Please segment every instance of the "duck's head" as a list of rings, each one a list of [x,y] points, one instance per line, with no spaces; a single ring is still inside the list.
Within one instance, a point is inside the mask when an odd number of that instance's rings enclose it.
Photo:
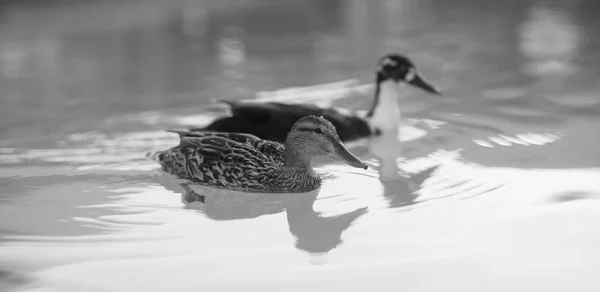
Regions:
[[[428,93],[441,95],[441,91],[425,80],[419,73],[417,69],[411,60],[404,56],[396,53],[392,53],[384,56],[379,60],[376,73],[377,79],[377,84],[386,81],[393,81],[399,84],[404,83],[421,89]]]
[[[372,106],[366,115],[367,121],[372,132],[376,134],[397,132],[401,116],[398,99],[401,95],[400,91],[401,85],[406,84],[419,88],[431,94],[441,95],[441,92],[434,86],[425,80],[417,70],[413,62],[406,57],[396,53],[392,53],[384,56],[378,61],[376,72],[375,94]]]
[[[354,167],[367,169],[367,165],[357,157],[350,152],[342,143],[333,124],[324,118],[315,116],[307,116],[300,119],[294,124],[287,137],[285,145],[286,150],[285,165],[292,166],[301,163],[307,163],[314,157],[323,155],[327,155]]]

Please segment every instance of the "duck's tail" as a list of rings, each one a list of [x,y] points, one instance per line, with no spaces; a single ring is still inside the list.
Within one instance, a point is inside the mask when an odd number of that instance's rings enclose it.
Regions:
[[[200,138],[212,135],[214,134],[214,131],[213,131],[209,129],[206,128],[202,129],[197,129],[199,130],[194,129],[190,130],[176,129],[170,129],[165,131],[169,132],[178,134],[180,138],[187,137],[196,137]]]
[[[239,101],[229,100],[218,99],[214,99],[210,108],[212,110],[218,110],[219,114],[222,115],[227,116],[231,116],[233,115],[233,111],[237,108],[240,102]]]
[[[181,137],[190,136],[194,136],[194,132],[190,131],[191,130],[177,129],[169,129],[165,131],[168,132],[174,133],[178,134]]]
[[[156,151],[154,152],[148,152],[146,153],[146,157],[159,163],[162,164],[163,159],[164,155],[164,151]]]
[[[225,105],[230,107],[234,107],[238,102],[239,101],[227,100],[221,99],[216,101],[216,104],[220,104]]]

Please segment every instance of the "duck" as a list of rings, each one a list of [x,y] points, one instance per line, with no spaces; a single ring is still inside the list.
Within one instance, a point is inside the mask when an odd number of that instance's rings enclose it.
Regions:
[[[441,91],[424,78],[410,59],[404,55],[396,53],[390,53],[385,55],[378,60],[375,76],[375,93],[371,108],[364,114],[333,107],[325,108],[310,104],[291,104],[279,102],[249,102],[222,100],[218,102],[226,105],[230,109],[231,115],[218,118],[205,127],[201,128],[190,128],[189,130],[195,132],[202,132],[209,131],[248,133],[263,139],[284,143],[287,132],[292,126],[295,121],[304,116],[312,115],[324,117],[334,125],[341,140],[346,142],[387,132],[397,131],[401,116],[398,101],[402,85],[408,85],[413,86],[433,95],[442,95]]]
[[[182,187],[195,184],[246,192],[279,193],[300,193],[309,192],[320,187],[322,181],[311,165],[311,161],[314,157],[327,155],[354,167],[368,169],[368,165],[350,152],[340,139],[333,124],[325,118],[311,115],[298,119],[290,129],[284,144],[260,138],[251,134],[220,132],[195,132],[183,130],[174,130],[180,137],[179,145],[166,150],[146,154],[161,165],[162,170],[183,180]]]

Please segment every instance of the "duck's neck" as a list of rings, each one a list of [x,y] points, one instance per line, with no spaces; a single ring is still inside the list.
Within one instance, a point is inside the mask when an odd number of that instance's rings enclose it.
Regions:
[[[286,141],[284,156],[284,164],[278,169],[277,184],[282,190],[289,191],[291,190],[301,192],[305,192],[313,190],[319,187],[321,183],[321,179],[311,166],[312,155],[299,151],[298,147],[294,146],[297,143],[290,143]]]
[[[376,81],[376,83],[375,95],[372,107],[367,114],[367,120],[372,132],[378,133],[397,131],[399,122],[401,118],[401,115],[398,101],[400,89],[398,83],[392,80]]]
[[[311,159],[313,158],[305,154],[301,154],[299,150],[292,143],[286,142],[285,147],[283,168],[289,169],[304,170],[308,170],[312,169],[311,166]]]

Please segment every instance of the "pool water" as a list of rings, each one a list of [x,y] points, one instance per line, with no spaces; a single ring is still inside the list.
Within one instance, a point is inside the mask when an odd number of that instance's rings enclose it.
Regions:
[[[599,291],[600,234],[600,103],[597,5],[596,1],[472,1],[468,0],[342,1],[106,1],[0,4],[0,291],[363,291],[370,288],[379,291]],[[178,137],[164,129],[202,126],[226,111],[214,102],[219,99],[252,99],[262,101],[306,102],[365,111],[372,101],[376,59],[388,51],[408,54],[425,77],[445,92],[440,98],[407,87],[400,101],[403,116],[399,133],[346,143],[350,150],[370,165],[366,171],[320,157],[312,164],[324,179],[321,189],[304,194],[253,194],[196,186],[189,193],[144,154],[177,145]]]

